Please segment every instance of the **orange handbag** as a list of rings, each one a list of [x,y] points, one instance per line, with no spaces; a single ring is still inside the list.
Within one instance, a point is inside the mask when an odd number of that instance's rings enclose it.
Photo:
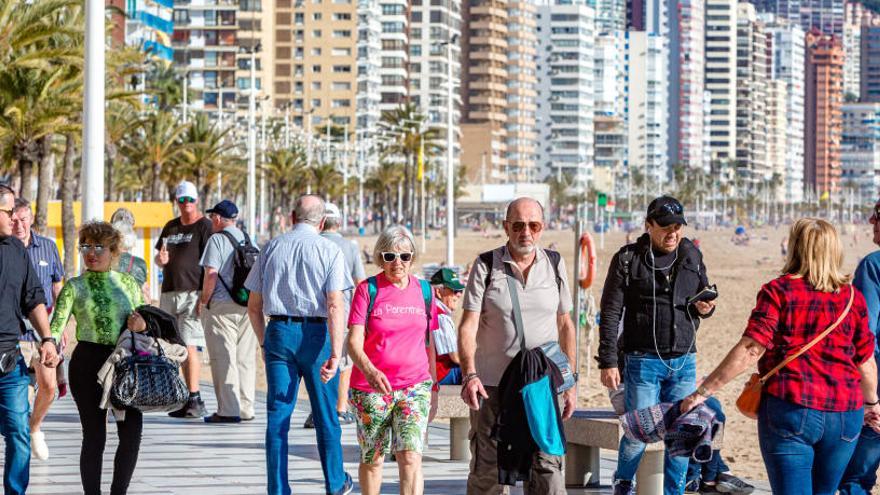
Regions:
[[[848,303],[842,313],[836,321],[812,341],[795,353],[787,358],[781,363],[775,367],[762,377],[757,373],[752,374],[736,402],[737,409],[745,416],[756,420],[761,400],[762,387],[769,379],[784,367],[817,344],[841,324],[850,311],[854,298],[855,289],[851,287],[850,296]]]

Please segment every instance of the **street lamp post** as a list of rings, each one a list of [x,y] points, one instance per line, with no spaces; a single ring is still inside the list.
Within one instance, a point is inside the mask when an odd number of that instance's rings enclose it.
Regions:
[[[97,219],[104,220],[104,152],[105,58],[105,40],[104,11],[105,5],[103,0],[86,0],[85,57],[85,89],[83,109],[83,162],[85,169],[84,173],[82,218],[84,221]],[[26,190],[29,184],[23,184],[21,189]]]
[[[446,145],[447,187],[447,251],[446,262],[447,266],[452,267],[454,263],[454,236],[455,230],[454,197],[454,169],[453,156],[454,152],[453,147],[453,116],[454,106],[453,101],[452,50],[452,46],[457,40],[457,35],[453,35],[446,44],[447,46],[447,141]]]
[[[250,84],[248,112],[248,132],[247,136],[248,158],[247,199],[247,226],[248,230],[251,234],[255,233],[256,209],[256,124],[255,120],[256,106],[256,79],[255,74],[256,52],[260,50],[260,44],[259,43],[247,50],[250,54]]]

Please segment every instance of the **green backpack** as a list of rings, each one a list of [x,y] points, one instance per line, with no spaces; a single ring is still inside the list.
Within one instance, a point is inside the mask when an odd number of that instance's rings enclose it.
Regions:
[[[433,296],[430,283],[426,280],[422,279],[418,279],[420,283],[423,298],[425,305],[426,321],[426,346],[428,346],[430,341],[431,305]],[[377,276],[372,276],[367,278],[369,299],[368,310],[366,322],[372,313],[378,289]],[[365,333],[367,326],[365,322]]]

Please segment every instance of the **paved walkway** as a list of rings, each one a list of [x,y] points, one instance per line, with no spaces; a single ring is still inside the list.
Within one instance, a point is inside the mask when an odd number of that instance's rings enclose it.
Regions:
[[[265,403],[261,398],[257,407],[258,415],[254,421],[235,425],[208,425],[199,420],[175,420],[160,414],[146,414],[140,456],[129,493],[157,495],[164,494],[257,494],[266,492],[264,446],[265,418]],[[54,404],[44,425],[51,456],[48,461],[32,461],[29,494],[38,495],[82,493],[78,469],[81,431],[75,406],[69,395]],[[313,431],[300,428],[308,413],[304,407],[294,413],[290,435],[290,476],[293,494],[324,494],[323,479]],[[443,425],[431,426],[429,433],[430,447],[424,456],[425,494],[452,495],[464,493],[468,468],[467,463],[448,461],[448,429]],[[346,469],[356,480],[358,455],[355,429],[352,425],[343,427],[344,456]],[[108,427],[108,440],[104,458],[104,491],[109,493],[109,484],[112,474],[112,457],[117,445],[115,427]],[[603,488],[599,490],[569,490],[570,494],[610,493],[609,485],[614,459],[603,459]],[[398,478],[395,464],[387,462],[382,493],[398,493]],[[211,412],[217,406],[210,385],[202,384],[202,394]],[[511,493],[522,493],[518,488]]]

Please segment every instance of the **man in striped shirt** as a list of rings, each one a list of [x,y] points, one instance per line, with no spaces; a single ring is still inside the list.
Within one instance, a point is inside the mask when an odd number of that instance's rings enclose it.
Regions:
[[[51,239],[36,234],[32,229],[34,218],[29,201],[23,198],[16,198],[12,217],[13,233],[25,246],[47,300],[47,309],[50,315],[54,302],[63,285],[64,273],[57,246]],[[40,361],[39,349],[41,345],[29,320],[25,318],[26,331],[21,338],[20,347],[26,364],[36,375],[37,386],[30,423],[31,448],[33,457],[39,460],[48,460],[49,453],[44,434],[40,428],[58,389],[58,381],[56,373],[63,373],[62,367],[50,368],[43,365]],[[62,338],[63,343],[66,339],[66,333]]]

